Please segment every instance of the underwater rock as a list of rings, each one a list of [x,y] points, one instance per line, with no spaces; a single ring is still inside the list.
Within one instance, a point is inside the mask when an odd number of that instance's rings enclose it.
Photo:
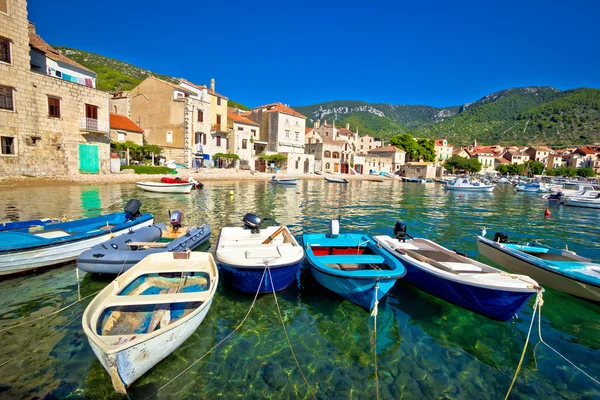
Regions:
[[[265,383],[266,383],[271,387],[275,389],[280,389],[285,386],[288,380],[288,377],[284,370],[278,362],[271,361],[264,367],[262,377]]]
[[[421,368],[417,367],[411,372],[411,375],[415,380],[420,381],[424,380],[427,376],[428,375],[427,371]]]

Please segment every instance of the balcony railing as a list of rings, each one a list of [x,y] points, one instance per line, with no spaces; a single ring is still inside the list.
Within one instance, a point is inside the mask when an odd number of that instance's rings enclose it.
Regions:
[[[211,124],[211,132],[220,132],[222,131],[221,128],[222,127],[221,124]]]
[[[83,117],[79,119],[79,126],[80,130],[92,132],[105,133],[109,133],[109,121],[87,118]]]

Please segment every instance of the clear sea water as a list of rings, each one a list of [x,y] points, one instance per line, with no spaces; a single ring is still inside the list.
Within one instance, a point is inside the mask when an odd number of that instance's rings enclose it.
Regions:
[[[1,189],[0,218],[87,217],[120,210],[128,198],[140,198],[145,212],[153,212],[157,221],[167,221],[167,210],[182,209],[188,224],[211,223],[213,248],[221,226],[240,222],[244,213],[253,212],[289,226],[294,234],[325,231],[328,218],[342,214],[342,229],[389,235],[397,218],[407,222],[411,235],[426,237],[485,261],[477,252],[474,237],[485,226],[490,237],[497,230],[507,231],[512,239],[538,239],[547,244],[570,249],[600,261],[600,214],[595,210],[550,206],[551,217],[542,216],[547,204],[536,195],[517,193],[506,185],[489,194],[445,192],[438,184],[355,182],[343,186],[321,181],[301,181],[297,187],[274,187],[265,182],[239,182],[207,183],[204,189],[188,195],[170,196],[143,192],[130,185],[82,186],[68,185]],[[446,303],[399,281],[380,305],[377,323],[377,355],[380,399],[502,399],[507,391],[520,356],[531,319],[533,298],[513,320],[503,324]],[[164,389],[155,392],[237,327],[249,308],[254,296],[241,294],[221,285],[208,315],[194,335],[129,389],[130,398],[259,399],[302,399],[310,397],[287,345],[272,295],[262,295],[242,328],[223,344]],[[375,399],[375,370],[371,343],[373,320],[366,311],[319,286],[306,267],[300,271],[297,282],[277,295],[294,350],[309,382],[319,399]],[[18,356],[0,368],[0,398],[93,399],[122,398],[114,392],[108,375],[94,355],[81,328],[81,317],[88,300],[54,317],[0,333],[0,364]],[[593,376],[600,377],[600,306],[547,288],[544,297],[542,332],[546,341]],[[60,267],[0,281],[0,328],[49,313],[78,299],[74,262]],[[600,399],[600,388],[541,344],[535,331],[511,399]],[[80,274],[82,297],[103,288],[111,279]]]

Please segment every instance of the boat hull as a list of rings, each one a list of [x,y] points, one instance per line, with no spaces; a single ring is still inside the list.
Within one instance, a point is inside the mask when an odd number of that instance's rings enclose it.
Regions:
[[[298,181],[298,179],[288,179],[284,180],[270,180],[269,182],[270,184],[289,185],[297,185]]]
[[[377,297],[377,301],[380,301],[396,283],[396,279],[382,279],[384,280],[370,279],[344,278],[327,274],[321,271],[312,264],[309,258],[310,269],[313,276],[317,282],[329,290],[354,303],[370,311],[374,307],[375,297],[375,287],[378,283]]]
[[[483,255],[494,262],[514,272],[529,276],[535,280],[540,284],[575,296],[584,298],[598,302],[600,302],[600,288],[568,277],[537,266],[506,253],[498,249],[492,245],[486,243],[478,238],[477,241],[478,251]]]
[[[577,199],[569,198],[563,199],[563,203],[568,206],[575,207],[589,208],[596,209],[600,209],[600,201],[581,200]]]
[[[194,186],[194,184],[192,183],[172,184],[168,183],[148,182],[136,182],[136,186],[141,189],[150,192],[162,193],[179,194],[189,194]]]
[[[447,190],[459,191],[478,192],[491,192],[494,190],[495,186],[484,186],[476,187],[460,186],[456,187],[452,185],[444,185]]]
[[[9,252],[0,254],[0,276],[6,276],[33,270],[44,267],[73,261],[84,251],[98,244],[105,242],[114,236],[118,236],[126,233],[132,230],[136,230],[153,224],[153,217],[121,230],[114,230],[105,234],[77,241],[56,244],[30,249]]]
[[[246,268],[229,265],[219,262],[218,265],[221,271],[225,281],[237,290],[247,293],[271,293],[274,287],[276,292],[287,288],[295,279],[302,260],[293,264],[278,266],[270,266],[271,275],[273,283],[272,286],[268,271],[263,276],[264,268]]]
[[[498,290],[470,285],[446,279],[427,272],[407,260],[399,258],[408,271],[404,279],[421,290],[456,305],[495,320],[506,321],[515,315],[535,292]]]

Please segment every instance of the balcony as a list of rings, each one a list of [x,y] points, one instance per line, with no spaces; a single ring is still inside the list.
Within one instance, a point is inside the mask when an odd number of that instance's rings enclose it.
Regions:
[[[109,123],[108,121],[82,117],[79,120],[79,130],[86,131],[96,133],[100,133],[109,134]]]
[[[219,135],[224,137],[228,137],[230,132],[228,131],[224,125],[220,124],[211,124],[211,133],[215,134],[219,134]]]

